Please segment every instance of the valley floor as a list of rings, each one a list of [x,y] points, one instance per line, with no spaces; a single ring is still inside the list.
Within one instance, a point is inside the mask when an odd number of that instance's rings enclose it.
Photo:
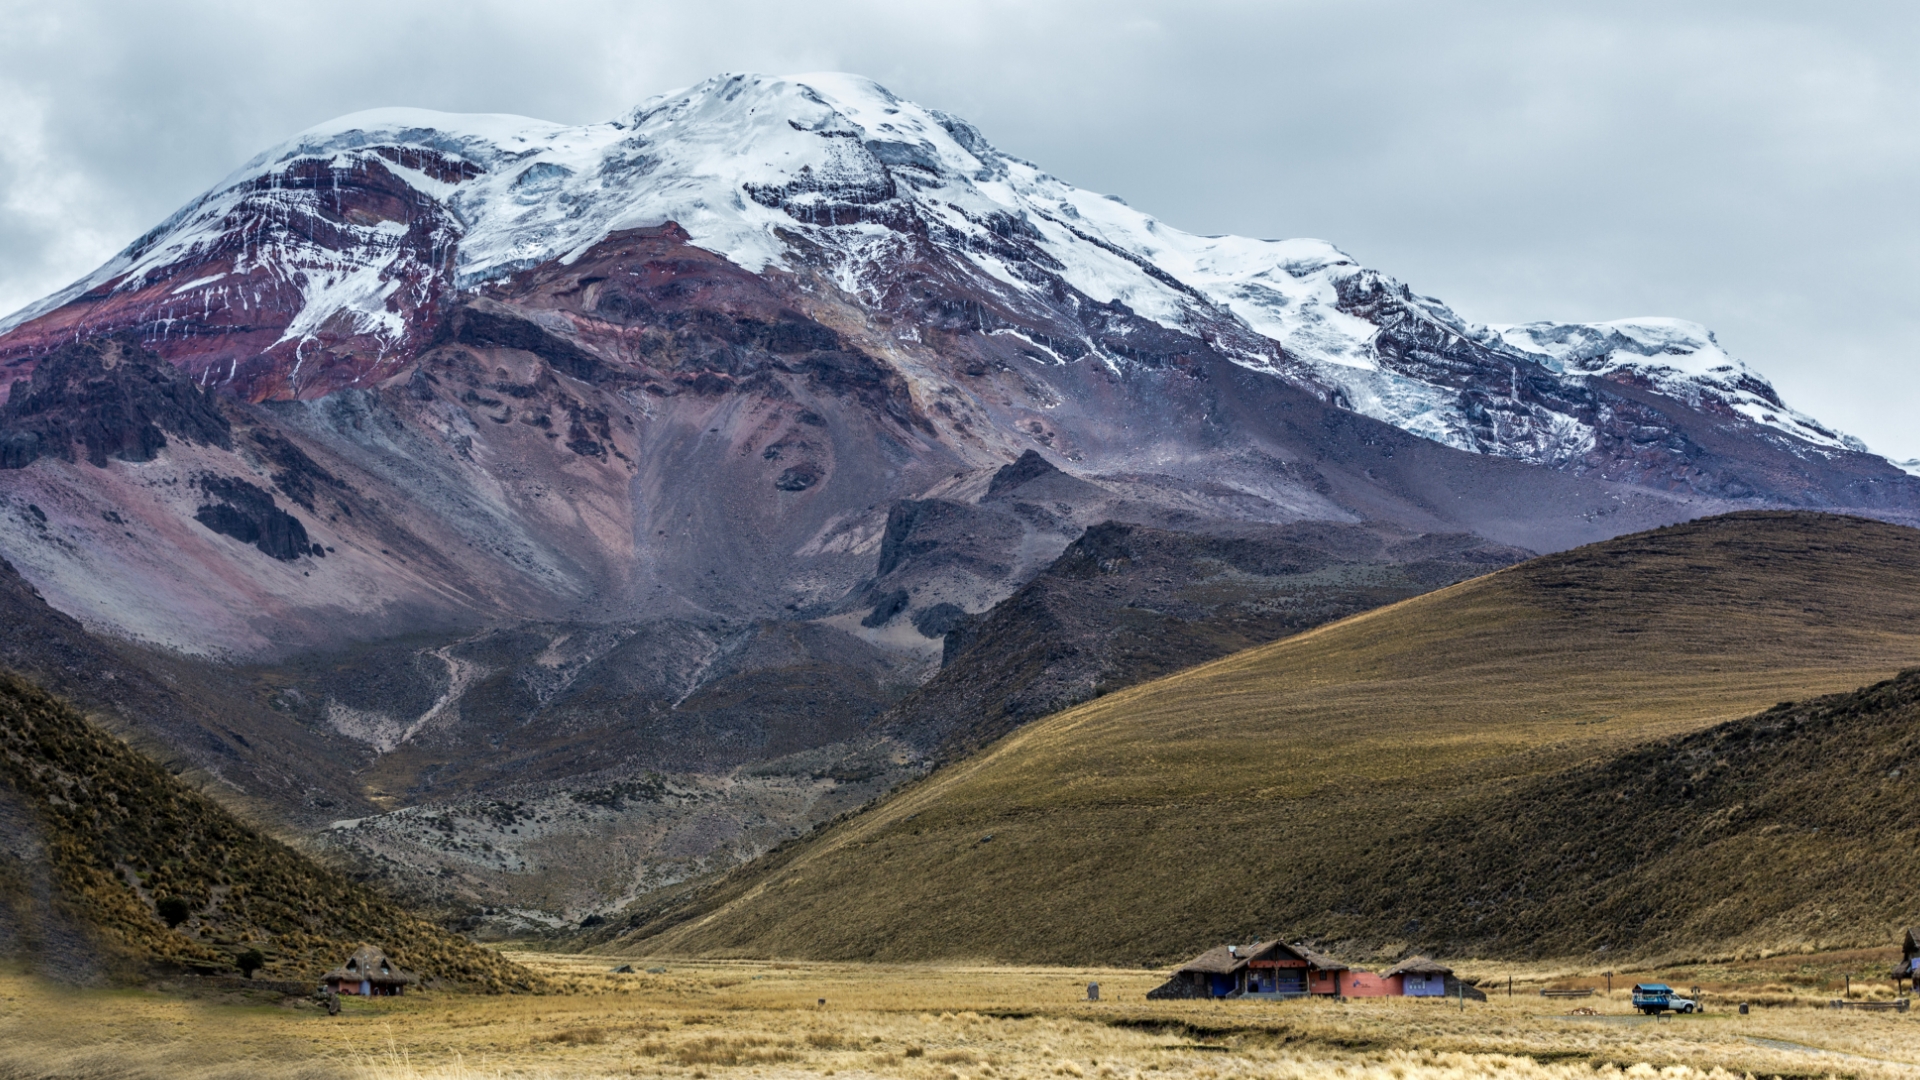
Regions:
[[[1634,976],[1614,975],[1615,993],[1567,1003],[1540,998],[1538,988],[1602,984],[1600,977],[1536,968],[1468,973],[1502,982],[1487,1002],[1386,999],[1278,1003],[1146,1002],[1143,995],[1162,977],[1138,970],[664,961],[616,976],[600,957],[520,954],[566,992],[546,996],[481,997],[431,992],[377,1001],[347,1001],[340,1017],[268,993],[146,990],[70,991],[19,975],[0,976],[0,1078],[288,1077],[430,1080],[660,1076],[700,1080],[897,1077],[909,1080],[1013,1080],[1054,1077],[1154,1080],[1337,1077],[1371,1080],[1622,1077],[1910,1077],[1920,1073],[1920,1015],[1829,1010],[1830,983],[1846,971],[1885,970],[1878,951],[1668,970],[1661,978],[1707,989],[1708,1015],[1654,1023],[1632,1015],[1623,992]],[[1856,984],[1856,992],[1891,996],[1884,984]],[[1739,1017],[1737,1000],[1772,1002]],[[1102,1002],[1084,1001],[1088,982],[1100,983]],[[1569,1016],[1570,1007],[1594,1007],[1598,1016]]]

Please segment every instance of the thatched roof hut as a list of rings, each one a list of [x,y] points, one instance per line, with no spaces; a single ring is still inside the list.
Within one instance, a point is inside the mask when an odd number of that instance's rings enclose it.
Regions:
[[[1912,978],[1920,971],[1920,927],[1909,927],[1904,930],[1902,941],[1902,958],[1890,974],[1896,980]]]
[[[402,993],[407,985],[418,981],[417,977],[394,966],[377,947],[363,944],[340,966],[328,972],[322,977],[325,984],[336,993],[366,996],[390,996]]]
[[[1176,974],[1208,974],[1231,975],[1246,967],[1247,959],[1240,954],[1239,946],[1221,945],[1208,950],[1175,969]]]
[[[1453,974],[1452,969],[1433,960],[1423,957],[1413,957],[1399,964],[1387,972],[1385,977],[1403,976],[1409,974],[1449,976]]]
[[[1405,960],[1388,971],[1383,977],[1389,992],[1411,997],[1441,997],[1446,995],[1453,976],[1452,969],[1428,958],[1416,956]]]

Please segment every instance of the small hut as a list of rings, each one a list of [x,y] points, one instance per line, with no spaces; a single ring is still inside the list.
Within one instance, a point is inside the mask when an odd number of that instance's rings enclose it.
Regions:
[[[347,994],[370,997],[400,995],[407,985],[417,981],[417,977],[394,966],[378,948],[364,944],[352,954],[344,964],[323,975],[323,983],[335,994]]]
[[[1149,1000],[1225,997],[1238,992],[1247,963],[1237,946],[1223,945],[1210,949],[1175,969],[1171,978],[1164,984],[1148,993]]]
[[[1443,997],[1446,993],[1446,979],[1453,975],[1452,969],[1424,957],[1414,957],[1389,970],[1384,977],[1391,984],[1398,980],[1396,989],[1390,991],[1404,996],[1421,997]]]
[[[1902,958],[1891,973],[1895,984],[1896,997],[1900,990],[1900,985],[1903,980],[1908,981],[1910,989],[1918,985],[1913,980],[1920,979],[1920,927],[1909,927],[1904,932],[1902,943]]]

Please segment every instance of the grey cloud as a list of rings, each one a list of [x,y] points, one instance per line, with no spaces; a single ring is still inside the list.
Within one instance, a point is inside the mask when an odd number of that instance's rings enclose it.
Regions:
[[[1773,378],[1790,401],[1897,457],[1920,457],[1915,345],[1920,339],[1920,105],[1920,10],[1903,3],[1426,3],[1411,0],[1239,3],[554,3],[330,3],[0,3],[0,307],[10,310],[66,284],[265,146],[335,114],[382,105],[515,112],[574,123],[610,118],[644,98],[723,70],[864,72],[916,100],[969,117],[1001,147],[1193,231],[1323,237],[1483,322],[1673,314],[1714,326],[1725,346]]]

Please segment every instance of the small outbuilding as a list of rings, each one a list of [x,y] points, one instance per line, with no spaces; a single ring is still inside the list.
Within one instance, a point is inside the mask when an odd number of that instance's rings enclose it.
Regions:
[[[1901,981],[1907,981],[1911,990],[1917,985],[1913,980],[1920,979],[1920,927],[1909,927],[1904,932],[1902,943],[1902,958],[1891,973],[1898,995]]]
[[[335,994],[365,996],[394,996],[403,993],[406,986],[417,981],[417,977],[394,966],[378,948],[364,944],[352,954],[344,964],[323,975],[323,983]]]
[[[1447,979],[1454,974],[1450,968],[1424,957],[1414,957],[1398,965],[1387,972],[1384,979],[1394,987],[1389,993],[1412,997],[1444,997],[1446,993]]]
[[[1176,968],[1168,981],[1148,993],[1147,997],[1151,1000],[1223,997],[1232,996],[1239,988],[1247,964],[1236,946],[1222,945],[1208,950]]]

